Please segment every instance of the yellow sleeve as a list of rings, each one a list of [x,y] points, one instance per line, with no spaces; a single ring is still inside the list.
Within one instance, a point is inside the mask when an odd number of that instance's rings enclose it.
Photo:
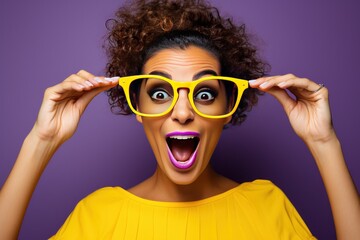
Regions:
[[[270,233],[275,232],[279,233],[279,239],[316,239],[311,233],[307,226],[293,205],[284,193],[275,185],[271,182],[266,180],[257,180],[251,183],[255,185],[247,187],[249,200],[252,201],[257,208],[258,213],[264,218],[265,225],[263,230]]]

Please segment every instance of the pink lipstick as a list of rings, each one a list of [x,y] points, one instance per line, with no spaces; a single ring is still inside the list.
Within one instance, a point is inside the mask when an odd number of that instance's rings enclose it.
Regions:
[[[200,141],[199,137],[199,133],[191,131],[181,132],[177,131],[167,134],[166,136],[168,155],[171,163],[178,169],[188,169],[192,167],[195,162],[198,150],[199,142]]]

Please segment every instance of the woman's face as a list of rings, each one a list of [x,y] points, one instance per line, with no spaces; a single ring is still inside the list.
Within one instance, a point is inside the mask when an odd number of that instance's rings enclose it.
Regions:
[[[218,141],[224,125],[230,121],[231,117],[220,119],[210,119],[202,117],[196,114],[192,108],[188,99],[188,89],[179,89],[179,97],[172,111],[165,116],[152,118],[137,116],[138,121],[142,123],[149,142],[157,160],[158,166],[158,171],[160,171],[173,182],[177,184],[184,185],[192,183],[207,169],[209,161]],[[151,74],[162,75],[176,81],[192,81],[207,76],[215,75],[220,75],[220,64],[217,58],[209,52],[201,48],[193,46],[190,46],[184,50],[178,49],[168,49],[160,50],[147,61],[143,67],[143,74]],[[141,94],[147,92],[143,83],[140,89]]]

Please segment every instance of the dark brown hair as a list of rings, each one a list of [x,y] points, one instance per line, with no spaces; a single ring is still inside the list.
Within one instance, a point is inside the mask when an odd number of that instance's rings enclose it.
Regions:
[[[238,26],[233,23],[232,19],[221,17],[218,10],[202,0],[135,0],[121,7],[116,13],[116,17],[107,21],[106,25],[109,31],[105,46],[109,59],[106,69],[107,76],[123,76],[140,74],[144,63],[149,55],[149,51],[156,41],[164,35],[174,31],[189,31],[196,32],[208,38],[211,43],[211,48],[214,48],[213,53],[220,54],[219,59],[222,69],[222,75],[246,79],[254,79],[264,75],[268,66],[258,58],[256,48],[251,44],[244,23]],[[250,88],[245,91],[240,104],[231,121],[234,124],[240,123],[245,120],[246,116],[245,112],[250,111],[252,106],[256,104],[260,93],[257,89]],[[123,92],[121,88],[118,86],[111,89],[107,92],[112,111],[119,114],[131,114]]]

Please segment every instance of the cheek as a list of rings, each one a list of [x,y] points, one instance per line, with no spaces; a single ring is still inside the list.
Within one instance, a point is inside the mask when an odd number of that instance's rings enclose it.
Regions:
[[[162,125],[163,127],[164,119],[162,118],[155,118],[137,117],[141,119],[141,122],[143,126],[145,133],[150,144],[153,148],[155,151],[154,147],[156,147],[159,142],[160,142],[162,138],[161,132]]]
[[[223,129],[227,122],[227,118],[221,118],[219,119],[205,119],[205,121],[201,121],[200,125],[201,124],[205,128],[211,132],[218,134],[222,132]]]
[[[203,136],[205,137],[204,141],[206,145],[206,148],[211,148],[205,150],[208,151],[212,152],[215,148],[217,144],[224,127],[224,126],[227,122],[227,119],[216,119],[218,120],[205,121],[201,122],[201,126],[203,126],[205,135]]]

